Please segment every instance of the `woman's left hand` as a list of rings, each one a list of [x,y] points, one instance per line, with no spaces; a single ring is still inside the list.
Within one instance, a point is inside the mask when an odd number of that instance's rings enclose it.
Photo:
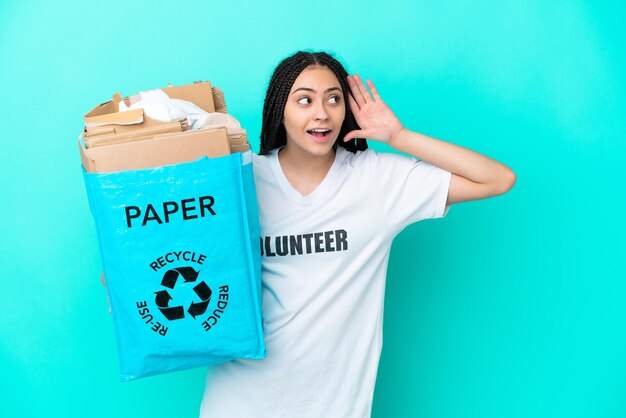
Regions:
[[[349,104],[356,121],[361,129],[349,132],[343,139],[346,142],[354,138],[366,138],[391,144],[392,141],[404,128],[399,120],[387,105],[383,102],[378,93],[371,80],[367,80],[367,82],[372,94],[368,92],[359,75],[355,74],[354,76],[348,76],[348,83],[352,94],[349,97]]]

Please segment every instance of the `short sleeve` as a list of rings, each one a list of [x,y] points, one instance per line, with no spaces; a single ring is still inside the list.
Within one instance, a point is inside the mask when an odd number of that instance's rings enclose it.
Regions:
[[[424,161],[408,156],[390,153],[378,153],[372,150],[369,154],[371,171],[376,189],[379,195],[379,203],[384,220],[399,231],[412,223],[426,219],[440,218],[445,216],[450,208],[446,204],[451,176],[450,172]]]

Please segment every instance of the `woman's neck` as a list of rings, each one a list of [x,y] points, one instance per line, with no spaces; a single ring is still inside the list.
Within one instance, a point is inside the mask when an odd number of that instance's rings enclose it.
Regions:
[[[329,153],[319,156],[312,155],[309,153],[301,151],[287,145],[278,151],[278,159],[283,172],[289,182],[298,192],[304,196],[308,195],[316,189],[326,176],[335,159],[336,150],[331,150]]]

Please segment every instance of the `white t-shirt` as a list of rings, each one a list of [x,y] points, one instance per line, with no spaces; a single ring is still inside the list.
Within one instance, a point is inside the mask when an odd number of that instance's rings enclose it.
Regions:
[[[201,411],[201,418],[309,418],[369,418],[382,343],[382,325],[385,282],[389,253],[393,238],[406,226],[422,219],[443,217],[447,212],[446,200],[451,176],[448,171],[410,157],[368,150],[354,154],[338,146],[335,159],[323,182],[309,195],[303,196],[290,185],[280,166],[276,150],[265,156],[252,156],[260,219],[262,255],[263,318],[267,358],[260,360],[236,360],[214,366],[209,370]]]

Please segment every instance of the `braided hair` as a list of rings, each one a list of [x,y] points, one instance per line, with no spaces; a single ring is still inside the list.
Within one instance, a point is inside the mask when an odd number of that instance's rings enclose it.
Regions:
[[[308,52],[300,51],[285,59],[276,67],[270,81],[265,98],[262,123],[260,155],[268,154],[272,150],[286,145],[286,131],[282,121],[289,92],[300,73],[309,66],[323,66],[329,68],[336,76],[341,86],[344,95],[345,117],[337,140],[334,146],[341,146],[354,153],[358,151],[367,149],[367,144],[365,138],[355,138],[347,142],[341,140],[349,132],[360,129],[348,104],[347,98],[350,91],[346,79],[348,74],[344,67],[335,58],[324,52]]]

